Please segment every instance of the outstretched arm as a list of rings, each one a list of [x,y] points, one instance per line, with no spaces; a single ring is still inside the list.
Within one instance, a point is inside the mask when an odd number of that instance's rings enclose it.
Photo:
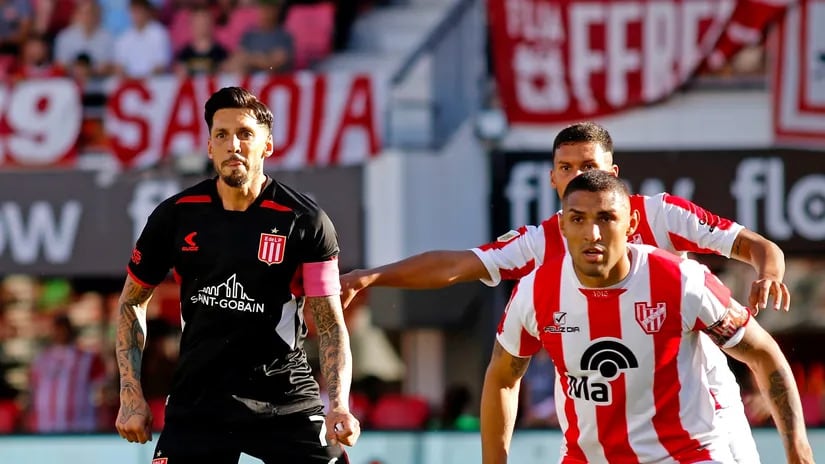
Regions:
[[[517,413],[520,381],[527,369],[530,358],[515,357],[510,354],[496,340],[485,376],[483,387],[481,405],[481,420],[482,458],[483,464],[506,464]]]
[[[731,257],[751,265],[757,273],[757,278],[752,284],[749,299],[749,306],[758,312],[759,310],[767,307],[769,295],[774,300],[774,309],[788,311],[790,306],[790,296],[788,288],[783,282],[785,267],[784,254],[778,245],[757,233],[747,229],[743,229],[738,233],[731,250]]]
[[[321,370],[327,385],[329,400],[329,411],[326,418],[326,438],[333,444],[337,442],[350,446],[354,445],[360,433],[359,421],[349,412],[349,396],[352,373],[352,361],[348,335],[345,324],[339,298],[336,294],[332,296],[307,297],[306,301],[317,327]]]
[[[489,273],[480,259],[470,250],[440,250],[421,253],[393,263],[367,270],[355,270],[341,276],[342,298],[343,307],[347,307],[358,292],[372,286],[378,286],[413,289],[432,289],[445,287],[453,284],[483,279],[489,279]]]
[[[151,440],[152,415],[143,394],[141,384],[141,373],[142,351],[145,345],[146,331],[146,310],[155,288],[141,286],[131,276],[127,276],[119,301],[119,311],[117,319],[116,356],[120,379],[120,406],[116,426],[119,434],[130,442],[144,443]]]
[[[724,349],[727,353],[746,364],[753,372],[761,393],[769,402],[772,416],[781,436],[786,452],[788,464],[814,464],[812,450],[807,438],[799,393],[789,365],[776,342],[758,323],[755,319],[751,318],[745,327],[745,334],[741,341],[733,347]]]

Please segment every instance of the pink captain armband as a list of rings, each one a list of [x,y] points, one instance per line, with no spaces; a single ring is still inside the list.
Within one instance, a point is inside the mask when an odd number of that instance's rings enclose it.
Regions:
[[[322,296],[339,295],[341,291],[338,263],[337,257],[330,260],[321,262],[303,263],[302,268],[304,292],[306,297],[315,297]]]

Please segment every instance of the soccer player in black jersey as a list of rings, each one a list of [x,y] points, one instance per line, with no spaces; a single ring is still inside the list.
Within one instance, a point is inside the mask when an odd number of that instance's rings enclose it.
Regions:
[[[140,387],[141,355],[146,337],[146,309],[154,288],[172,269],[180,287],[183,330],[179,359],[165,413],[165,425],[155,449],[152,464],[237,463],[242,452],[269,463],[347,463],[342,444],[352,446],[361,432],[358,420],[350,413],[348,400],[351,377],[351,355],[340,303],[336,235],[332,222],[312,199],[264,175],[263,162],[273,151],[271,111],[253,95],[241,88],[227,87],[215,92],[205,104],[205,117],[209,132],[208,152],[218,176],[191,187],[161,203],[150,216],[134,248],[119,305],[116,352],[120,376],[120,408],[115,426],[122,437],[131,442],[151,441],[151,412]],[[329,410],[325,416],[318,385],[313,378],[302,345],[306,332],[303,316],[304,305],[308,306],[318,327],[321,369],[329,392]]]

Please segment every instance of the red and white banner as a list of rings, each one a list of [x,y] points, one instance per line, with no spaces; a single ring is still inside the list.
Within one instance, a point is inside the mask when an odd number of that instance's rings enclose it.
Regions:
[[[30,167],[71,165],[74,161],[75,150],[82,123],[82,108],[80,91],[74,81],[67,79],[34,79],[22,81],[14,85],[0,85],[0,165]]]
[[[343,164],[358,164],[379,152],[385,100],[382,84],[370,75],[297,73],[289,76],[260,75],[242,80],[228,76],[180,80],[171,76],[128,82],[113,82],[110,89],[104,128],[110,139],[113,153],[127,166],[145,166],[154,164],[166,155],[201,153],[206,154],[207,130],[203,117],[203,105],[211,93],[224,86],[239,85],[248,89],[269,105],[274,115],[274,153],[267,161],[269,165],[288,169]]]
[[[825,0],[801,0],[799,4],[789,9],[777,32],[778,42],[773,78],[774,106],[773,122],[776,141],[782,143],[822,146],[825,141],[825,26]]]
[[[607,115],[638,105],[654,102],[669,96],[703,67],[718,68],[744,45],[759,43],[763,38],[766,27],[781,16],[786,6],[796,0],[607,0],[591,1],[561,0],[488,0],[496,78],[504,110],[511,124],[527,123],[542,124],[581,120]]]
[[[349,165],[362,163],[378,153],[381,146],[382,124],[386,102],[384,81],[371,75],[336,73],[326,74],[299,73],[286,76],[261,75],[247,78],[227,76],[188,79],[166,76],[131,81],[112,79],[105,83],[107,102],[103,125],[105,136],[104,147],[126,167],[148,167],[168,156],[196,154],[206,156],[207,130],[203,115],[203,104],[213,92],[224,86],[239,85],[247,88],[269,105],[274,115],[274,154],[266,161],[271,168],[298,169],[309,166]],[[83,110],[79,88],[69,79],[41,79],[22,82],[12,87],[0,87],[0,165],[35,166],[72,165],[83,122]]]

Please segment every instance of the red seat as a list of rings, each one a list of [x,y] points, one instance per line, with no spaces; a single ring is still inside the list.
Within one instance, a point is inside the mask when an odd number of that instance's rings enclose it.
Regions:
[[[192,40],[191,21],[191,10],[183,8],[176,11],[172,17],[171,23],[168,28],[170,40],[173,52],[177,53]]]
[[[17,431],[21,414],[21,410],[14,400],[2,400],[0,403],[0,434],[8,434]]]
[[[244,33],[248,30],[256,29],[258,25],[259,9],[255,6],[246,6],[237,8],[232,12],[226,25],[215,29],[215,37],[224,47],[229,52],[236,50]]]
[[[379,430],[420,429],[425,426],[430,414],[429,404],[425,398],[413,395],[406,395],[391,394],[380,397],[369,416],[372,428]]]
[[[369,398],[365,395],[361,393],[354,392],[350,394],[350,412],[362,423],[362,427],[368,423],[369,419],[369,414],[372,408]]]
[[[165,408],[166,398],[157,398],[148,400],[150,410],[153,416],[153,420],[152,427],[153,431],[158,431],[162,430],[165,422]]]
[[[284,27],[293,37],[295,52],[295,67],[300,70],[313,65],[330,54],[332,47],[332,36],[334,28],[334,19],[335,7],[330,1],[314,4],[299,4],[291,6],[288,11]]]

